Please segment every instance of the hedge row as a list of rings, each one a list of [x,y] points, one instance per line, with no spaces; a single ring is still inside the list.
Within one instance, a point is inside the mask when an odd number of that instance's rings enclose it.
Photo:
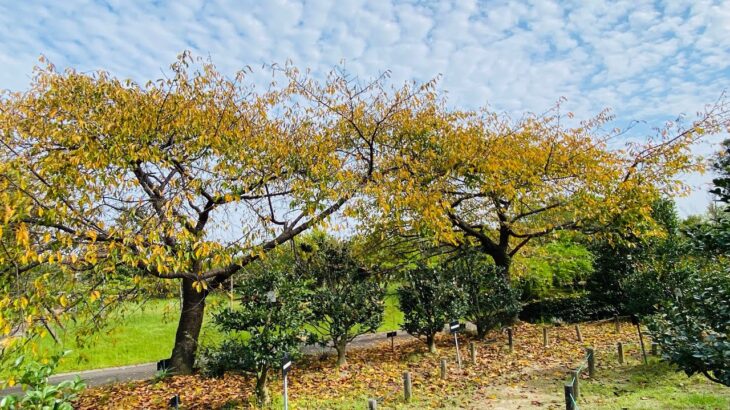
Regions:
[[[518,317],[522,320],[533,323],[538,322],[555,322],[557,321],[571,323],[603,319],[612,317],[618,313],[615,307],[603,304],[592,299],[589,293],[582,293],[542,299],[525,304]]]

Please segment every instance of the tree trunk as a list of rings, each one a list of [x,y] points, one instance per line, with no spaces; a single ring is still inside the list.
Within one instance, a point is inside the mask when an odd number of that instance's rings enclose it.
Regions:
[[[501,268],[501,272],[505,279],[509,280],[510,274],[511,258],[507,250],[500,250],[489,254],[493,258],[494,262],[497,267]]]
[[[510,269],[512,260],[509,252],[508,248],[503,247],[499,247],[491,252],[485,248],[484,252],[490,255],[493,259],[496,266],[500,268],[502,276],[507,281],[505,282],[511,286],[510,277]],[[510,325],[518,321],[519,311],[510,319]]]
[[[268,371],[268,367],[264,366],[262,370],[256,374],[256,385],[255,389],[257,404],[261,407],[267,406],[271,403],[271,399],[267,385]]]
[[[340,340],[336,342],[335,347],[337,351],[338,355],[337,364],[338,367],[341,367],[346,364],[347,361],[346,356],[346,352],[347,340],[343,338],[343,339]]]
[[[427,335],[426,340],[428,347],[429,352],[432,353],[436,353],[437,351],[436,345],[435,342],[435,335]]]
[[[477,321],[476,325],[477,329],[477,338],[481,340],[482,338],[483,340],[489,330],[485,324]]]
[[[182,295],[181,312],[173,349],[171,359],[171,370],[176,374],[188,374],[192,373],[194,364],[195,356],[198,344],[198,339],[203,321],[207,291],[199,292],[193,288],[194,280],[186,278],[181,282],[182,290]]]

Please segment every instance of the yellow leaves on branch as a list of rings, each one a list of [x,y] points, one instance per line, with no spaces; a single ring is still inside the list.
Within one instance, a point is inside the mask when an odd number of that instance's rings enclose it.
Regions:
[[[26,248],[30,246],[30,236],[28,228],[25,223],[21,223],[18,228],[16,232],[16,236],[17,244],[22,247]]]
[[[648,199],[680,187],[677,176],[698,166],[689,148],[698,135],[715,132],[722,120],[711,111],[688,129],[663,132],[654,140],[617,150],[608,148],[619,133],[603,133],[603,128],[612,118],[607,112],[568,128],[557,109],[542,116],[528,115],[517,121],[490,111],[449,109],[432,82],[390,87],[386,75],[364,83],[337,68],[322,82],[290,66],[273,69],[277,81],[264,91],[254,89],[243,70],[232,77],[223,75],[208,61],[192,59],[186,52],[171,68],[169,77],[142,85],[103,73],[56,72],[51,65],[38,69],[27,92],[3,94],[0,100],[0,138],[5,148],[0,154],[1,236],[13,249],[0,256],[0,262],[42,263],[67,274],[57,279],[75,287],[75,268],[101,274],[125,265],[136,269],[134,284],[139,285],[139,275],[201,277],[195,288],[204,290],[208,283],[201,274],[243,260],[258,259],[290,237],[278,238],[286,229],[337,226],[327,219],[338,211],[361,220],[363,227],[416,232],[450,244],[465,241],[466,232],[455,227],[455,217],[496,241],[499,232],[509,232],[509,247],[515,247],[527,236],[604,222],[619,214],[646,219]]]
[[[411,228],[409,232],[431,232],[437,243],[465,242],[470,238],[493,243],[507,253],[519,248],[531,238],[545,236],[561,229],[585,229],[598,232],[615,218],[620,217],[638,227],[651,217],[647,207],[660,195],[672,195],[683,192],[682,173],[700,170],[701,165],[690,149],[700,134],[697,123],[708,124],[715,134],[730,124],[727,102],[722,99],[714,109],[710,108],[688,127],[663,130],[642,144],[629,144],[625,150],[609,148],[622,136],[622,130],[604,131],[605,125],[614,118],[606,111],[573,127],[565,126],[558,109],[541,116],[528,115],[517,121],[486,110],[460,113],[430,129],[428,138],[413,137],[398,146],[399,172],[384,176],[381,191],[374,191],[385,225],[400,230]],[[403,215],[397,219],[388,218],[392,215]]]
[[[198,280],[193,283],[193,289],[200,293],[207,289],[208,288],[207,283],[206,281],[202,280]]]

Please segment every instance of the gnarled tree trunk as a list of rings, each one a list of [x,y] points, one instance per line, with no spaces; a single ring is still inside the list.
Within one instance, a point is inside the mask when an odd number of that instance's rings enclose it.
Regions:
[[[500,268],[501,273],[505,279],[510,279],[510,267],[512,262],[511,257],[506,249],[500,249],[495,251],[487,251],[486,253],[492,257],[496,266]]]
[[[207,295],[207,291],[198,292],[193,286],[194,280],[186,278],[181,282],[182,290],[182,295],[181,312],[172,353],[170,366],[172,371],[176,374],[188,374],[192,373],[198,344],[198,339],[203,322],[205,307],[205,299]]]

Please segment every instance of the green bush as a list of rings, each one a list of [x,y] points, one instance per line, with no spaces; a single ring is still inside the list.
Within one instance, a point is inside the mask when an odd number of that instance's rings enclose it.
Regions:
[[[430,352],[436,352],[435,335],[444,328],[445,324],[451,321],[460,319],[465,312],[465,302],[463,293],[452,278],[440,267],[430,267],[420,262],[416,268],[407,272],[405,276],[406,281],[398,291],[400,307],[404,314],[404,320],[403,329],[413,336],[425,338]]]
[[[550,296],[560,290],[569,290],[574,291],[580,289],[585,280],[593,273],[593,265],[594,255],[582,244],[574,241],[569,234],[564,233],[555,242],[551,242],[534,247],[529,257],[522,260],[526,270],[525,274],[521,275],[518,284],[524,300],[532,300]]]
[[[678,289],[674,297],[663,304],[656,315],[650,317],[648,324],[653,339],[660,344],[663,356],[671,362],[679,366],[689,376],[699,373],[716,382],[730,387],[730,272],[723,270],[707,275],[698,273],[690,278],[682,289]]]
[[[519,315],[519,319],[533,323],[538,322],[557,321],[571,323],[593,320],[597,320],[611,317],[618,313],[613,307],[595,300],[587,293],[565,295],[534,301],[524,305]]]
[[[476,325],[478,338],[483,338],[489,330],[503,324],[510,324],[516,317],[521,307],[519,290],[512,287],[499,268],[489,262],[483,254],[474,252],[468,252],[457,256],[446,264],[445,268],[455,280],[465,297],[465,318]]]
[[[21,398],[15,395],[6,395],[0,402],[0,409],[4,410],[27,409],[60,410],[73,410],[72,403],[80,391],[84,389],[85,385],[78,376],[72,380],[64,381],[56,385],[49,384],[48,379],[55,371],[61,358],[69,353],[68,351],[51,357],[46,364],[28,360],[25,356],[21,356],[13,363],[16,369],[22,369],[18,380],[26,394]]]
[[[214,324],[227,334],[220,346],[204,348],[201,355],[205,373],[213,375],[219,375],[227,371],[240,371],[254,373],[256,378],[256,394],[259,404],[265,405],[270,402],[267,382],[270,371],[276,369],[285,353],[294,357],[298,355],[300,345],[306,338],[305,326],[311,315],[307,300],[307,284],[291,271],[274,266],[268,266],[241,280],[238,285],[244,292],[239,305],[232,309],[224,309],[214,315]]]
[[[679,229],[679,220],[674,202],[667,199],[659,199],[652,204],[651,215],[654,223],[636,230],[658,229],[663,234],[659,236],[644,236],[625,226],[621,220],[617,220],[610,229],[619,234],[620,240],[599,239],[591,243],[590,250],[595,256],[594,261],[595,273],[588,278],[586,288],[590,293],[590,298],[597,303],[614,309],[621,314],[647,314],[653,312],[655,305],[666,297],[666,289],[676,285],[681,279],[681,275],[671,277],[673,267],[683,259],[689,251],[687,244]]]
[[[313,329],[313,340],[323,345],[331,342],[338,353],[337,366],[345,365],[347,344],[357,336],[366,333],[375,332],[383,321],[385,288],[379,281],[376,274],[370,270],[353,255],[351,248],[347,243],[324,237],[315,241],[315,247],[299,265],[299,269],[311,284],[310,302],[312,313],[310,324]]]

